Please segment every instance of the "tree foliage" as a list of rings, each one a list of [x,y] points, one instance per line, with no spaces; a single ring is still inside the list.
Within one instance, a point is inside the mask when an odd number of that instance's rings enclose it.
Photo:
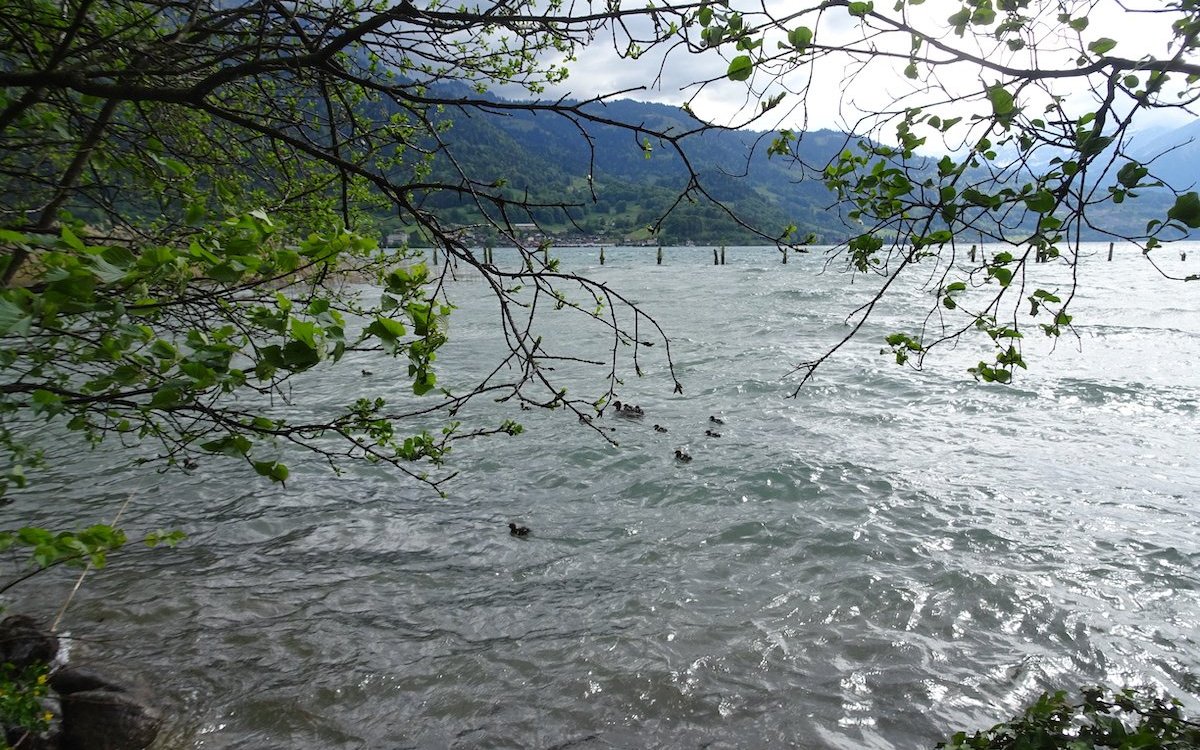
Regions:
[[[714,126],[700,118],[662,124],[622,121],[603,105],[629,89],[571,99],[543,94],[562,87],[579,51],[605,44],[618,57],[645,60],[662,82],[681,67],[694,72],[680,106],[694,115],[710,93],[743,92],[745,107],[728,125],[780,123],[768,150],[803,180],[819,179],[837,195],[852,239],[833,250],[854,273],[879,276],[878,294],[852,316],[851,337],[898,280],[915,274],[932,293],[929,309],[885,342],[899,363],[918,366],[935,346],[977,331],[994,351],[971,370],[981,381],[1008,382],[1024,362],[1020,341],[1030,329],[1055,337],[1071,328],[1074,285],[1042,287],[1030,271],[1037,260],[1071,265],[1097,204],[1125,202],[1160,186],[1152,167],[1127,156],[1129,130],[1139,111],[1188,105],[1196,98],[1198,3],[1181,0],[1144,12],[1113,3],[1048,0],[968,0],[956,6],[900,0],[890,7],[840,0],[768,6],[728,2],[610,3],[318,1],[20,0],[0,6],[0,239],[4,288],[0,292],[0,441],[8,456],[5,482],[19,487],[39,460],[36,426],[49,421],[88,439],[157,445],[157,460],[179,465],[202,453],[228,456],[275,482],[290,476],[280,446],[301,445],[335,466],[365,457],[438,486],[437,465],[458,438],[520,431],[517,423],[460,426],[454,418],[467,400],[482,396],[573,412],[584,423],[603,408],[627,367],[634,372],[653,320],[605,284],[561,271],[544,248],[528,245],[516,227],[596,198],[595,181],[577,198],[536,199],[462,167],[453,122],[529,112],[571,123],[586,154],[595,128],[619,128],[643,159],[671,151],[689,175],[647,224],[669,232],[682,221],[739,228],[763,241],[800,249],[798,224],[767,226],[728,207],[729,176],[697,171],[683,145]],[[510,358],[466,392],[450,392],[437,378],[436,358],[447,337],[444,275],[456,265],[472,268],[497,297]],[[368,353],[397,360],[414,398],[348,401],[337,415],[300,421],[283,408],[299,375]],[[547,346],[538,326],[548,307],[588,315],[612,340],[612,357],[586,362],[599,371],[599,393],[567,396],[551,369],[564,356]],[[848,132],[844,148],[825,163],[804,163],[799,146],[809,108],[839,106]],[[439,208],[466,202],[493,237],[523,253],[516,269],[490,265]],[[1185,192],[1137,240],[1152,261],[1160,243],[1200,226],[1200,198]],[[384,250],[373,239],[380,216],[439,248],[443,265],[427,266],[405,247]],[[1124,55],[1121,40],[1093,30],[1129,18],[1156,27],[1163,47]],[[806,382],[837,348],[797,367]],[[500,85],[524,91],[521,101],[484,95]],[[965,262],[964,243],[994,248]],[[816,101],[834,80],[842,101]],[[876,80],[902,81],[887,92],[869,90]]]
[[[1178,701],[1161,698],[1146,690],[1126,689],[1116,693],[1100,688],[1084,689],[1078,703],[1072,702],[1065,692],[1044,694],[1026,708],[1022,715],[986,730],[973,733],[959,732],[948,741],[936,745],[947,750],[1017,750],[1021,748],[1043,748],[1047,750],[1092,750],[1096,748],[1113,748],[1117,750],[1181,750],[1200,746],[1200,725],[1186,718]]]

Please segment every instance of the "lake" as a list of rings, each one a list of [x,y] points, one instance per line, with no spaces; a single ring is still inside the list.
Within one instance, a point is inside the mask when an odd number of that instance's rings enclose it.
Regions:
[[[64,620],[77,658],[123,659],[159,694],[171,717],[167,746],[207,748],[684,748],[709,747],[922,748],[964,728],[984,728],[1011,716],[1041,692],[1087,684],[1154,685],[1200,708],[1200,454],[1200,286],[1162,280],[1131,247],[1106,262],[1107,244],[1089,246],[1073,308],[1078,336],[1026,341],[1030,369],[1009,386],[979,384],[965,371],[984,351],[973,341],[934,354],[918,373],[879,353],[887,332],[915,330],[934,298],[907,286],[795,395],[795,366],[820,354],[847,333],[845,318],[873,289],[826,266],[821,252],[781,260],[772,248],[728,248],[726,266],[713,267],[711,248],[667,248],[664,266],[654,265],[654,248],[608,248],[601,268],[597,248],[556,250],[565,269],[587,272],[638,303],[665,329],[683,394],[674,393],[662,344],[642,321],[638,378],[623,347],[618,397],[644,408],[645,420],[596,419],[617,447],[570,415],[479,398],[462,412],[464,421],[517,419],[525,433],[457,444],[445,499],[380,467],[364,466],[336,477],[314,460],[296,464],[287,488],[272,487],[232,461],[206,459],[193,474],[128,469],[109,448],[79,456],[3,510],[3,526],[68,518],[104,522],[131,496],[123,524],[132,532],[181,527],[190,537],[178,550],[131,551],[88,579]],[[494,368],[505,350],[497,336],[499,312],[486,287],[464,270],[446,289],[456,305],[438,372],[442,382],[461,387]],[[316,414],[360,396],[405,399],[406,365],[361,356],[339,369],[312,373],[298,384],[297,403]],[[589,317],[543,305],[547,352],[612,358],[612,340]],[[21,593],[16,606],[50,618],[74,580],[64,571]],[[607,368],[563,361],[555,373],[573,394],[602,395]],[[1166,254],[1172,272],[1200,273],[1200,244],[1183,260]],[[509,536],[510,520],[532,527],[529,538]],[[1062,289],[1063,269],[1034,269]]]

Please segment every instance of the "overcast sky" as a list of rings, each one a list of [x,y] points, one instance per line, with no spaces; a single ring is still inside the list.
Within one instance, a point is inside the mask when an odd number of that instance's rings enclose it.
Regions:
[[[779,128],[852,130],[861,114],[896,105],[926,105],[945,96],[920,91],[932,82],[923,67],[916,82],[902,76],[905,60],[876,59],[860,70],[847,56],[830,56],[796,70],[767,88],[768,76],[758,75],[745,83],[721,80],[698,89],[695,82],[724,76],[731,50],[722,57],[710,50],[697,56],[679,48],[672,51],[656,82],[662,58],[658,50],[637,60],[622,59],[615,53],[610,39],[601,39],[579,51],[566,82],[547,93],[582,98],[606,92],[642,87],[627,98],[678,105],[690,99],[692,108],[699,116],[724,125],[738,125],[759,111],[760,97],[748,93],[748,82],[760,94],[779,91],[779,83],[793,90],[778,109],[751,125],[756,131]],[[1177,15],[1165,14],[1162,0],[1125,1],[1132,12],[1121,11],[1116,0],[1065,1],[1075,18],[1087,14],[1091,24],[1081,33],[1085,43],[1105,36],[1120,42],[1111,54],[1137,59],[1143,55],[1168,56],[1169,24]],[[962,7],[960,0],[931,0],[910,9],[910,20],[921,29],[989,59],[1001,57],[1022,68],[1032,65],[1030,52],[995,51],[996,41],[954,37],[946,19]],[[908,54],[908,34],[873,35],[840,7],[818,17],[812,13],[791,24],[812,26],[818,43],[868,45]],[[942,89],[976,92],[996,81],[996,73],[981,73],[977,66],[966,64],[939,69],[936,80]],[[1062,54],[1062,40],[1046,29],[1040,39],[1036,63],[1044,68],[1072,68],[1074,55]],[[1095,95],[1077,79],[1061,91],[1081,114]],[[1189,113],[1176,110],[1154,114],[1139,124],[1180,124],[1193,118]],[[971,105],[959,103],[944,108],[943,116],[971,114]],[[776,8],[796,12],[799,2],[775,2]],[[765,49],[773,52],[782,34],[768,38]],[[1040,107],[1043,102],[1030,97],[1019,103]],[[891,0],[879,0],[880,9],[890,13]],[[988,105],[980,103],[975,111],[985,111]],[[504,95],[518,96],[515,91],[500,91]]]

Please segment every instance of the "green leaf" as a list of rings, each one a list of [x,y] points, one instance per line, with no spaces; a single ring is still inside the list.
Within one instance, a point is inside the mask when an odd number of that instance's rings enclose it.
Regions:
[[[68,226],[64,225],[61,230],[61,238],[64,244],[65,244],[71,248],[82,252],[85,248],[84,244],[72,231]]]
[[[972,25],[983,26],[991,25],[995,20],[995,11],[990,7],[986,5],[980,5],[973,13],[971,19]]]
[[[152,355],[158,358],[166,360],[173,360],[177,358],[178,353],[175,347],[168,341],[161,339],[157,339],[151,346],[149,350]]]
[[[850,2],[846,8],[851,16],[862,17],[871,12],[872,12],[874,7],[873,2]]]
[[[969,8],[964,7],[947,19],[955,34],[961,37],[965,32],[966,25],[970,22],[971,16],[971,12]]]
[[[11,301],[7,294],[0,294],[0,335],[6,335],[12,333],[23,335],[28,334],[32,323],[32,317],[21,307]]]
[[[29,240],[29,236],[23,233],[8,229],[0,229],[0,242],[20,244],[26,244]]]
[[[65,407],[61,397],[49,391],[40,389],[33,392],[31,398],[33,405],[33,412],[36,414],[44,414],[48,418],[52,417],[62,412]]]
[[[128,272],[126,268],[119,267],[109,262],[101,254],[87,257],[88,264],[93,274],[97,279],[106,284],[113,284],[125,278]]]
[[[386,344],[395,344],[398,340],[406,335],[406,328],[402,322],[382,316],[377,316],[375,320],[367,327],[366,332],[378,338]]]
[[[178,387],[164,387],[157,390],[153,395],[150,402],[150,406],[157,409],[170,409],[183,403],[183,393]]]
[[[1142,165],[1136,162],[1130,161],[1123,165],[1118,172],[1117,179],[1124,186],[1128,188],[1134,188],[1148,173],[1148,169]]]
[[[1013,113],[1015,108],[1015,104],[1013,96],[1005,89],[999,85],[991,86],[987,91],[987,96],[992,105],[994,114],[999,117],[1004,118]]]
[[[282,483],[286,481],[289,475],[289,469],[283,464],[275,462],[253,462],[253,466],[255,470],[259,475],[270,478],[273,481]]]
[[[749,78],[753,70],[753,63],[751,59],[748,55],[740,55],[732,60],[729,65],[727,72],[727,77],[733,81],[744,81]]]
[[[201,444],[199,448],[212,453],[217,453],[233,457],[241,457],[246,455],[252,447],[252,441],[240,435],[230,435],[222,438]]]
[[[432,371],[426,370],[416,372],[413,382],[413,390],[414,394],[419,396],[427,393],[435,387],[436,380],[436,376]]]
[[[316,348],[301,341],[291,341],[282,348],[283,367],[294,372],[299,372],[311,368],[320,362],[320,353]]]
[[[1103,55],[1111,50],[1117,45],[1116,41],[1110,38],[1101,38],[1091,42],[1088,46],[1088,50],[1097,55]]]
[[[813,38],[813,33],[811,29],[803,25],[792,30],[788,34],[788,43],[797,50],[802,50],[809,46]]]
[[[1167,213],[1168,218],[1182,223],[1191,228],[1200,228],[1200,195],[1193,191],[1177,197],[1174,205]]]
[[[1025,203],[1030,210],[1040,214],[1044,214],[1052,211],[1056,203],[1054,195],[1046,190],[1041,190],[1025,199]]]
[[[1013,272],[1010,269],[998,267],[988,268],[987,274],[998,281],[1002,287],[1007,287],[1011,282],[1013,276]]]
[[[317,345],[316,341],[318,329],[316,322],[294,318],[290,322],[290,331],[293,338],[311,348],[315,349]]]
[[[185,222],[190,225],[196,225],[205,215],[205,208],[202,202],[197,200],[189,204],[185,213]]]

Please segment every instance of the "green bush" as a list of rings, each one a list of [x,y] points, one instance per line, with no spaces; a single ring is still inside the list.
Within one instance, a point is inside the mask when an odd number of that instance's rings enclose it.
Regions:
[[[939,743],[936,747],[951,750],[1091,750],[1097,748],[1114,748],[1120,750],[1181,750],[1185,748],[1200,748],[1200,724],[1186,719],[1177,700],[1158,697],[1145,690],[1125,689],[1118,693],[1102,688],[1082,689],[1080,703],[1071,702],[1064,691],[1043,695],[1020,716],[972,735],[960,731],[947,742]]]

